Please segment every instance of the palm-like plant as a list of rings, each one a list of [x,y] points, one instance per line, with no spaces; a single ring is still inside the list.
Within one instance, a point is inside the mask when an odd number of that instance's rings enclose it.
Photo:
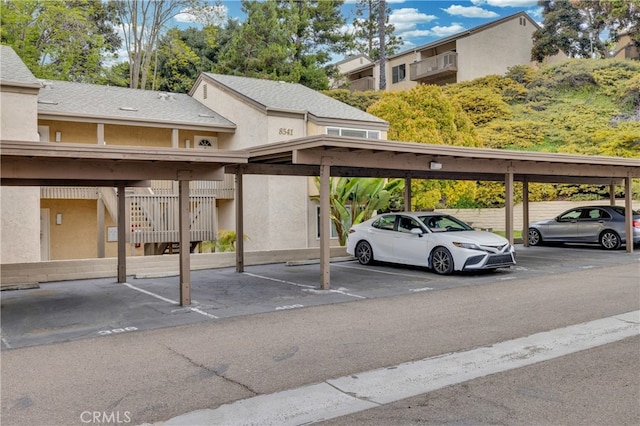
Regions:
[[[387,208],[394,191],[404,189],[404,179],[366,178],[332,178],[330,182],[330,216],[338,234],[341,246],[345,245],[349,229],[354,225],[362,222],[372,217],[375,212]],[[319,178],[316,178],[316,184],[319,189],[320,183]],[[312,198],[319,201],[319,197]]]

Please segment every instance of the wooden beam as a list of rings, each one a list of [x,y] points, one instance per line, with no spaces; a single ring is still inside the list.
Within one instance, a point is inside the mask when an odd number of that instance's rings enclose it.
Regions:
[[[320,166],[320,288],[327,291],[330,287],[330,200],[330,165],[328,161]]]
[[[190,281],[190,225],[189,202],[189,180],[179,180],[179,235],[180,253],[179,257],[180,261],[180,306],[187,306],[191,304]]]
[[[124,184],[118,184],[117,189],[118,208],[117,219],[118,247],[117,277],[118,283],[126,283],[126,238],[127,224],[126,205],[125,188]]]
[[[514,200],[514,183],[513,172],[509,169],[505,176],[505,221],[506,237],[510,244],[514,244],[514,237],[513,233],[514,223],[514,208],[513,204]]]
[[[243,166],[236,169],[235,185],[236,219],[236,272],[240,273],[244,272],[244,241],[243,236],[244,232],[243,219],[244,215],[243,212]]]

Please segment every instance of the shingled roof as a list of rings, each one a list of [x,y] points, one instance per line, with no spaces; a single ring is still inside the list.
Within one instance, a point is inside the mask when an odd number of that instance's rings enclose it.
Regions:
[[[290,112],[307,113],[319,119],[350,120],[366,122],[380,126],[388,127],[388,123],[382,119],[339,101],[303,85],[285,82],[253,78],[207,73],[203,73],[209,80],[225,87],[250,102],[257,104],[266,110],[273,110]]]
[[[142,122],[155,127],[182,126],[193,126],[199,128],[213,128],[232,131],[236,125],[186,94],[182,94],[99,85],[58,81],[41,80],[43,86],[38,97],[38,111],[41,116],[59,116],[67,118],[86,118],[108,120]]]
[[[0,45],[0,82],[2,85],[6,85],[36,88],[40,86],[40,82],[38,81],[16,53],[11,47],[4,45]]]

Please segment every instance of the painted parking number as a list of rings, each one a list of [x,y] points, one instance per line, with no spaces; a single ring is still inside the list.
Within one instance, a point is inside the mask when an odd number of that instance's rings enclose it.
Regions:
[[[299,304],[295,304],[293,305],[289,305],[276,307],[276,310],[283,310],[299,308],[305,307],[303,305]]]
[[[137,327],[127,327],[123,328],[119,328],[108,330],[102,330],[98,332],[99,335],[104,336],[114,334],[118,334],[126,332],[137,331]]]

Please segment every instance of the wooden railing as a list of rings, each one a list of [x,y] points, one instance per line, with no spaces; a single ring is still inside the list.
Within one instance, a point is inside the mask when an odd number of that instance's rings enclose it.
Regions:
[[[41,190],[40,197],[46,199],[98,199],[98,189],[94,187],[58,187],[46,186],[40,188]]]
[[[364,91],[375,90],[375,82],[374,77],[365,77],[353,81],[349,81],[348,86],[351,91]]]
[[[235,175],[225,173],[223,181],[190,181],[190,195],[209,195],[214,196],[218,199],[234,199],[235,185]],[[154,195],[173,195],[178,193],[178,182],[174,181],[151,181],[151,190]]]
[[[415,63],[410,64],[410,80],[415,81],[420,80],[432,76],[447,72],[457,72],[457,53],[453,52],[447,52],[442,54],[427,58]]]
[[[131,212],[129,222],[130,229],[129,242],[138,244],[145,243],[151,243],[174,242],[179,241],[179,207],[177,195],[128,195],[127,199],[128,209]],[[207,241],[216,239],[217,223],[215,197],[209,196],[189,196],[190,241]]]

